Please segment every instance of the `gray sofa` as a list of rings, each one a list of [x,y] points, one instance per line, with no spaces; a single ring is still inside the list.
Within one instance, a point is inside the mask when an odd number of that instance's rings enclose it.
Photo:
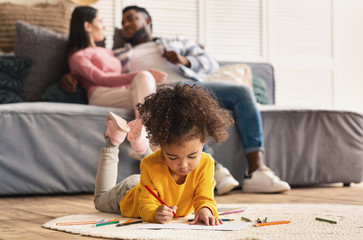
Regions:
[[[104,146],[103,135],[105,120],[109,111],[113,111],[128,120],[133,119],[133,113],[127,110],[92,106],[79,104],[70,104],[43,102],[20,103],[0,105],[0,195],[31,194],[76,193],[93,191],[99,153],[99,149]],[[293,186],[340,182],[348,184],[352,182],[359,182],[363,180],[363,116],[358,113],[350,112],[301,109],[279,109],[274,106],[261,107],[265,139],[265,162],[278,175]],[[228,140],[220,144],[211,143],[215,158],[229,168],[236,179],[243,183],[243,176],[246,169],[246,163],[241,143],[234,126],[230,131],[230,136]],[[131,174],[139,172],[139,162],[128,156],[130,147],[127,141],[120,146],[118,181]],[[274,103],[274,78],[273,69],[270,64],[258,63],[250,64],[254,75],[263,78],[266,82],[269,100]]]

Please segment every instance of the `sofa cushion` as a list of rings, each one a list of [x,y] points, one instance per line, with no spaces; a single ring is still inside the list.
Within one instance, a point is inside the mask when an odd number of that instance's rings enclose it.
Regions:
[[[214,74],[211,74],[206,77],[205,81],[225,81],[232,82],[238,84],[247,86],[252,88],[253,87],[252,82],[252,76],[251,69],[248,65],[244,64],[233,64],[229,65],[221,66],[218,72]]]
[[[0,59],[0,103],[9,103],[22,102],[23,100],[21,96],[23,85],[24,79],[31,64],[31,60],[26,58],[16,58],[12,56],[2,56]]]
[[[69,30],[69,22],[71,17],[72,9],[72,5],[63,3],[51,4],[22,5],[18,4],[15,4],[8,2],[0,3],[0,52],[8,52],[13,51],[14,47],[16,32],[16,26],[15,28],[16,21],[21,20],[35,25],[44,27],[64,34],[68,34]]]
[[[23,94],[23,98],[27,101],[39,101],[46,88],[55,82],[59,80],[63,73],[65,64],[65,50],[67,39],[65,35],[37,26],[21,21],[16,22],[16,34],[15,55],[18,57],[23,57],[31,59],[33,63],[28,73],[24,83]]]

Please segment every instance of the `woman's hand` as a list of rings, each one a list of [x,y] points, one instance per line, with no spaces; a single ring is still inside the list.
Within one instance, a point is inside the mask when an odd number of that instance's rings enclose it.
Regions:
[[[168,207],[164,205],[160,205],[156,210],[155,212],[157,220],[161,223],[164,224],[171,221],[173,217],[173,211],[176,212],[177,208],[178,207],[174,206]]]
[[[206,207],[203,207],[197,214],[192,222],[188,223],[192,225],[193,225],[200,221],[203,221],[207,226],[211,225],[213,226],[221,224],[223,224],[222,220],[214,218],[214,217],[210,209]]]
[[[156,69],[150,69],[149,71],[153,76],[155,80],[155,81],[157,84],[161,83],[165,81],[167,77],[167,74],[166,73]]]

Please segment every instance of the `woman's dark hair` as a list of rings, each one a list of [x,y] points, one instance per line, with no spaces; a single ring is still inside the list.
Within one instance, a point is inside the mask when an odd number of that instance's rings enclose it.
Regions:
[[[97,15],[97,9],[87,6],[81,6],[75,8],[72,14],[70,25],[70,30],[67,44],[66,49],[66,60],[73,53],[79,50],[86,48],[90,45],[90,41],[89,36],[84,27],[84,23],[87,22],[91,23],[95,19]]]
[[[213,138],[217,142],[225,140],[228,136],[227,127],[233,123],[233,119],[229,116],[229,112],[225,109],[221,108],[214,95],[206,89],[199,85],[179,84],[174,85],[159,85],[156,93],[152,94],[145,98],[145,102],[137,105],[140,116],[147,130],[150,143],[157,145],[164,146],[171,143],[177,143],[198,138],[203,142],[209,136]]]

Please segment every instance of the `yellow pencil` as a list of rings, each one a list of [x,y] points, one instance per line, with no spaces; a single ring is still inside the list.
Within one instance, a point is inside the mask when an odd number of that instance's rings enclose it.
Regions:
[[[258,227],[265,226],[274,225],[283,224],[287,224],[291,222],[289,221],[276,221],[272,222],[258,223],[257,223],[252,226]]]

